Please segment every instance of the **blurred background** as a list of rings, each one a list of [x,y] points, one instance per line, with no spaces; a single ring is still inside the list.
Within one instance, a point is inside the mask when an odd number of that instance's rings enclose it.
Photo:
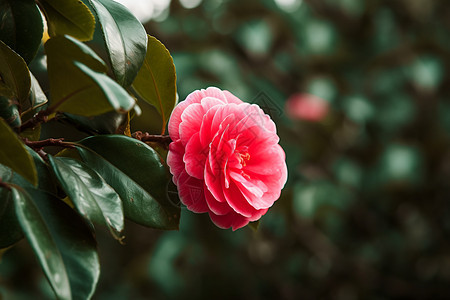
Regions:
[[[248,227],[235,231],[217,229],[206,215],[196,215],[183,208],[179,232],[167,232],[148,229],[131,223],[126,224],[126,245],[122,246],[101,230],[97,232],[102,270],[100,281],[94,299],[424,299],[450,299],[450,76],[450,7],[445,0],[198,0],[119,0],[131,9],[145,25],[147,32],[161,40],[172,53],[176,67],[178,91],[181,100],[194,90],[214,86],[229,90],[245,101],[258,104],[275,120],[287,159],[289,178],[281,197],[261,220],[257,232]],[[4,299],[29,299],[31,295],[52,299],[52,293],[26,243],[22,241],[14,250],[6,253],[0,265],[1,290]],[[132,129],[159,133],[160,120],[150,106],[141,103],[145,118],[135,118]]]

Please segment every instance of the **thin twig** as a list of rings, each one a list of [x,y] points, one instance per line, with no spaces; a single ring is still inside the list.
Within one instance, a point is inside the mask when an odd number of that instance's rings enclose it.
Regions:
[[[48,115],[51,114],[51,111],[47,110],[44,110],[40,111],[31,118],[21,125],[19,131],[22,132],[27,129],[36,127],[38,124],[47,122],[48,118]]]
[[[2,181],[1,177],[0,180],[0,188],[4,188],[8,190],[11,190],[11,188],[9,184]]]
[[[31,141],[25,138],[26,139],[23,139],[25,144],[31,148],[36,149],[34,150],[41,149],[44,147],[51,146],[53,146],[67,148],[75,148],[74,144],[70,142],[64,142],[64,138],[60,138],[56,139],[50,138],[45,140],[35,141]]]
[[[152,135],[146,132],[144,133],[140,131],[137,131],[132,134],[132,137],[137,139],[143,142],[155,142],[161,144],[166,147],[172,142],[170,136],[166,135]]]

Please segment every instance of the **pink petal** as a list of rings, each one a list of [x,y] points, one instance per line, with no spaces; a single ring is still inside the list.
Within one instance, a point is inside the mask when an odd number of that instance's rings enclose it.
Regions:
[[[199,132],[202,120],[204,115],[204,111],[201,103],[191,104],[191,105],[185,109],[181,116],[182,121],[180,124],[179,131],[180,139],[185,146],[189,140],[194,134]]]
[[[225,202],[220,202],[215,199],[205,184],[204,189],[204,191],[206,202],[211,212],[212,212],[217,215],[223,215],[227,214],[232,210],[229,205]]]
[[[209,87],[205,90],[201,90],[205,92],[204,93],[205,97],[213,97],[223,101],[226,103],[228,102],[226,97],[223,91],[220,89],[216,87]]]
[[[224,194],[227,202],[232,209],[237,213],[245,217],[251,217],[256,213],[256,209],[251,205],[249,203],[244,197],[234,182],[230,182],[230,188],[228,189],[224,189]]]
[[[204,174],[204,170],[207,154],[208,156],[209,149],[202,146],[199,139],[199,133],[197,132],[191,138],[186,145],[185,151],[186,151],[183,157],[183,162],[185,163],[185,167],[186,171],[189,175],[194,177],[198,179],[203,179]]]
[[[173,141],[179,139],[179,126],[182,120],[181,116],[184,111],[190,104],[195,103],[200,103],[204,96],[204,90],[198,91],[198,90],[189,94],[184,101],[182,101],[176,105],[175,109],[172,112],[169,121],[168,128],[170,136]]]
[[[179,126],[182,120],[181,119],[181,115],[186,108],[189,104],[186,100],[181,102],[180,102],[173,110],[169,119],[168,126],[169,136],[171,137],[172,141],[178,140],[179,138]]]
[[[177,186],[179,176],[184,170],[184,161],[183,163],[184,148],[180,140],[176,140],[178,141],[172,142],[169,146],[169,151],[167,157],[167,163],[170,169],[170,171],[173,176],[173,181]]]
[[[276,175],[277,177],[281,176],[282,167],[285,161],[285,154],[282,148],[277,144],[269,147],[259,148],[253,148],[249,151],[250,155],[250,159],[248,160],[244,169],[246,173],[249,172],[254,174],[269,175]]]
[[[182,172],[180,176],[178,182],[178,192],[182,203],[186,205],[188,209],[194,212],[199,213],[203,213],[209,211],[205,198],[203,191],[203,181],[202,181],[190,176],[186,172]]]
[[[225,198],[223,194],[221,183],[220,173],[217,175],[214,174],[211,168],[211,166],[209,162],[209,156],[206,161],[206,165],[205,169],[204,178],[205,184],[208,189],[216,200],[220,202],[226,202]]]
[[[209,215],[211,219],[216,225],[217,226],[224,229],[227,229],[231,227],[233,231],[234,231],[245,226],[249,223],[248,219],[240,215],[234,213],[230,213],[226,215],[216,215],[210,211]]]
[[[228,103],[231,103],[240,104],[244,102],[237,97],[228,91],[226,90],[223,91],[223,92],[226,98]]]

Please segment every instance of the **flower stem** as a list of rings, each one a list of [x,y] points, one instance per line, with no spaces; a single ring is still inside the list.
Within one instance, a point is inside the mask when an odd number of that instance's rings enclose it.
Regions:
[[[167,147],[172,141],[169,135],[152,135],[146,132],[144,133],[140,131],[137,131],[132,134],[132,137],[137,139],[143,142],[155,142]]]

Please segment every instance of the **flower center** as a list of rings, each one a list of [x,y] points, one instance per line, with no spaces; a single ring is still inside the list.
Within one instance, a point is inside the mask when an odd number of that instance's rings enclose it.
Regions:
[[[239,163],[243,166],[246,166],[246,162],[250,159],[250,154],[247,152],[243,153],[245,154],[239,153],[238,154]]]

